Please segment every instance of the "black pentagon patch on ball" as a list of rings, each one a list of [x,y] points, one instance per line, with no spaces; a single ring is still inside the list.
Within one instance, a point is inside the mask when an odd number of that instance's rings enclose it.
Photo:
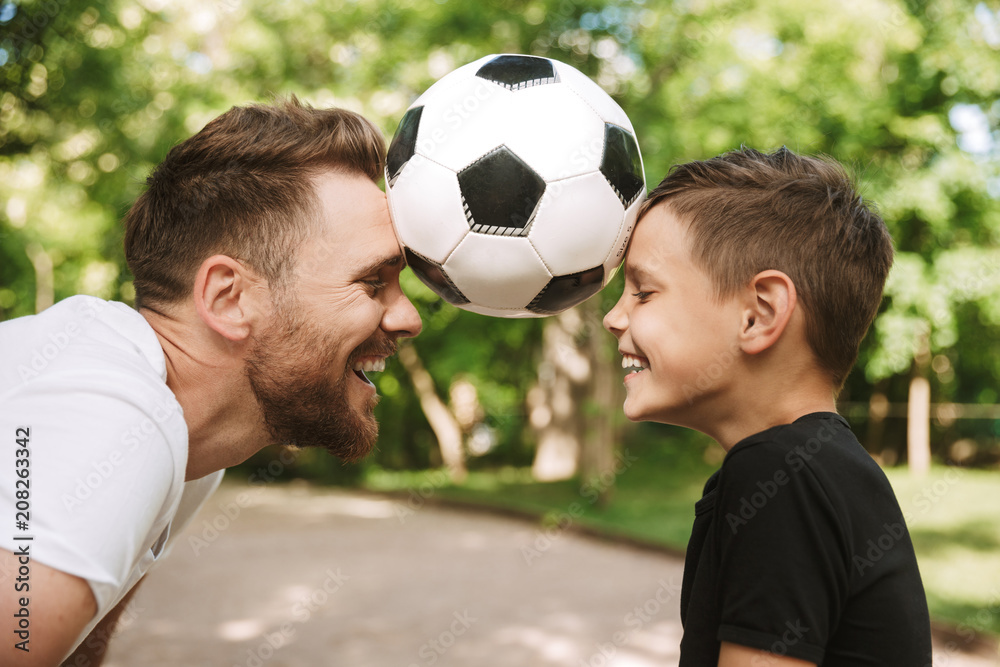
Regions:
[[[388,185],[392,186],[405,164],[414,156],[419,124],[423,108],[422,106],[410,109],[406,112],[400,122],[387,153],[386,170]]]
[[[552,62],[545,58],[522,55],[501,55],[491,60],[485,64],[477,71],[476,76],[493,82],[510,90],[519,90],[533,86],[547,84],[556,82],[556,75]]]
[[[604,273],[603,265],[592,269],[568,275],[554,277],[532,301],[527,307],[529,311],[545,315],[556,314],[584,301],[600,291],[603,285]]]
[[[644,180],[639,149],[632,133],[617,125],[606,123],[604,149],[600,170],[626,208],[634,202],[644,189]]]
[[[407,264],[416,275],[435,293],[447,302],[457,306],[471,303],[453,283],[440,265],[414,252],[408,248],[404,248],[404,253]]]
[[[457,174],[465,213],[471,230],[479,233],[508,236],[523,236],[527,234],[545,189],[545,181],[522,160],[505,146],[500,146],[463,169]]]

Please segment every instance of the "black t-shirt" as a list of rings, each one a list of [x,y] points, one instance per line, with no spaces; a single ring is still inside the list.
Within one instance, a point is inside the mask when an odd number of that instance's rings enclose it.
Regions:
[[[681,599],[683,630],[680,667],[703,667],[717,664],[721,640],[817,663],[827,667],[868,665],[922,667],[931,663],[930,626],[926,600],[913,549],[900,507],[883,472],[858,442],[842,417],[833,413],[814,413],[746,438],[729,450],[720,469],[707,482],[702,499],[696,503],[694,525],[686,556]]]

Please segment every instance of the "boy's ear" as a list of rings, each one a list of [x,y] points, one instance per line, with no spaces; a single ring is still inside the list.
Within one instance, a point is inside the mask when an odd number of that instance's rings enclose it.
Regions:
[[[249,267],[226,255],[213,255],[202,263],[195,277],[193,294],[194,304],[199,317],[210,328],[231,342],[241,342],[249,337],[259,314],[261,292],[259,288],[262,282]]]
[[[747,301],[740,336],[741,349],[748,354],[757,354],[773,346],[778,340],[788,325],[797,304],[797,297],[794,283],[788,275],[783,272],[775,270],[766,270],[754,276],[748,288]]]

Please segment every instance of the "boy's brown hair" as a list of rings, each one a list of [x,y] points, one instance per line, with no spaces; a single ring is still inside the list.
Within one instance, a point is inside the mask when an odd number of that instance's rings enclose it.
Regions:
[[[780,270],[792,278],[805,316],[808,343],[838,393],[856,360],[860,343],[880,307],[884,285],[893,259],[892,239],[872,204],[863,200],[845,169],[833,160],[798,155],[784,148],[768,154],[745,147],[708,160],[676,165],[649,195],[638,216],[664,202],[688,227],[693,259],[710,275],[721,299],[746,286],[757,273],[769,269]]]
[[[236,106],[207,124],[200,132],[173,148],[147,180],[148,189],[139,196],[124,219],[126,260],[134,276],[137,307],[163,307],[189,295],[198,266],[211,254],[224,253],[249,265],[277,291],[285,285],[298,245],[307,236],[319,206],[310,177],[325,169],[363,174],[375,181],[381,177],[385,158],[385,142],[379,130],[361,115],[342,109],[315,109],[301,103],[294,97],[267,105]]]

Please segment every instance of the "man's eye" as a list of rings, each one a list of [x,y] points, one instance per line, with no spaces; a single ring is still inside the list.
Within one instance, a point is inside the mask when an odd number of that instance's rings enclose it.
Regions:
[[[367,280],[361,281],[367,286],[368,286],[373,294],[376,294],[388,284],[384,281],[379,279],[373,280]]]

